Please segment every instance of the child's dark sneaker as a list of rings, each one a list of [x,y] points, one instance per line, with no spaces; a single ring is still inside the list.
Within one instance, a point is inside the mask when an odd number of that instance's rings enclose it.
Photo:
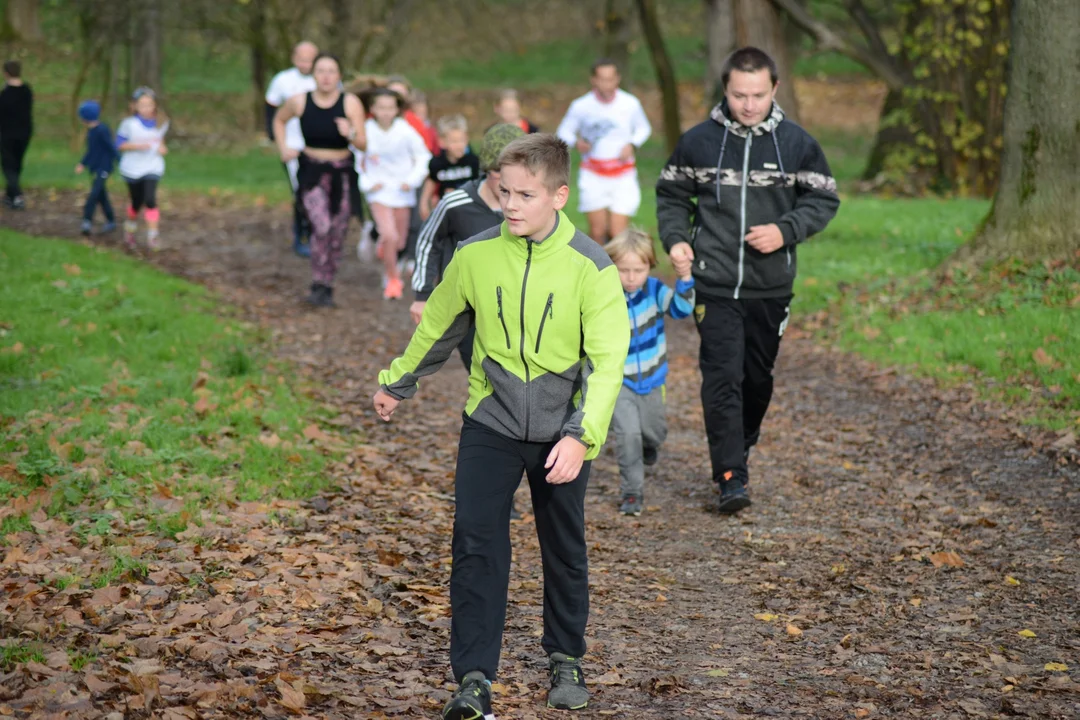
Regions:
[[[652,466],[656,464],[658,460],[658,448],[646,447],[643,450],[643,462],[645,466]]]
[[[751,501],[745,486],[744,478],[733,472],[725,473],[725,479],[719,483],[720,497],[717,509],[721,514],[734,514],[751,505]]]
[[[552,653],[549,658],[549,668],[551,679],[551,688],[548,695],[548,707],[557,709],[570,710],[584,709],[588,706],[589,694],[586,688],[581,666],[580,659],[571,657],[561,653]]]
[[[622,515],[633,516],[637,517],[641,515],[643,510],[643,498],[639,495],[628,494],[623,496],[619,511]]]
[[[99,231],[99,234],[103,235],[113,233],[117,228],[116,222],[106,222]]]
[[[82,220],[80,227],[80,233],[82,236],[89,237],[91,234],[92,229],[92,225],[91,221],[87,220]]]
[[[441,716],[443,720],[495,720],[491,708],[491,692],[490,683],[482,672],[474,671],[466,674],[458,689],[444,707]]]
[[[336,307],[332,295],[332,289],[328,286],[318,283],[313,283],[311,287],[311,292],[305,299],[306,303],[315,307]]]

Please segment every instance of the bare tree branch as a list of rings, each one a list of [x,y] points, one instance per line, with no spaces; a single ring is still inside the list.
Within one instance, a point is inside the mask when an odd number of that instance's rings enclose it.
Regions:
[[[903,89],[908,83],[903,73],[897,69],[882,42],[880,47],[868,48],[861,46],[817,19],[806,9],[795,0],[769,0],[779,9],[785,12],[795,24],[816,39],[822,49],[835,51],[850,57],[868,68],[881,78],[892,89]],[[848,1],[849,12],[854,13],[853,4],[865,12],[858,0]],[[871,29],[880,41],[876,28]],[[872,23],[867,15],[864,20]],[[864,33],[868,31],[859,24]]]

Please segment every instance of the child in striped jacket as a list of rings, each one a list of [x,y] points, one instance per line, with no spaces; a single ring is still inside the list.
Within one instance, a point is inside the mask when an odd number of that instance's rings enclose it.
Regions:
[[[624,368],[624,379],[617,400],[611,426],[617,441],[621,483],[621,514],[640,516],[643,506],[644,466],[656,464],[659,448],[667,435],[665,383],[668,369],[664,325],[665,313],[676,319],[688,317],[693,312],[695,300],[694,281],[690,274],[677,280],[674,291],[648,273],[657,263],[652,237],[640,230],[631,227],[607,243],[605,249],[618,269],[627,302],[631,332],[630,346]]]

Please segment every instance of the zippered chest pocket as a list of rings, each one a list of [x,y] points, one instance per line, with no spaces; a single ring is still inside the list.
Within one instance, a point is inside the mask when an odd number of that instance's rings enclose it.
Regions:
[[[535,344],[534,353],[539,354],[541,347],[541,343],[546,324],[549,318],[553,318],[553,304],[554,292],[548,294],[545,306],[540,321]]]
[[[505,317],[503,294],[503,289],[500,285],[496,287],[497,305],[497,313],[504,334],[507,351],[511,349],[511,344],[510,337]]]

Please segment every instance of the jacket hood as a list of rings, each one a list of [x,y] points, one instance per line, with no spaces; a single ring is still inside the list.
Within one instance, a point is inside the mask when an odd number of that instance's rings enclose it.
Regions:
[[[770,113],[762,122],[750,127],[743,125],[729,116],[729,109],[725,98],[714,107],[710,113],[711,119],[740,137],[746,137],[751,134],[757,136],[773,132],[780,123],[785,119],[785,113],[774,99]]]

